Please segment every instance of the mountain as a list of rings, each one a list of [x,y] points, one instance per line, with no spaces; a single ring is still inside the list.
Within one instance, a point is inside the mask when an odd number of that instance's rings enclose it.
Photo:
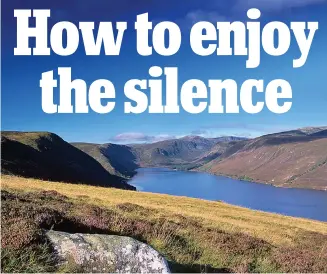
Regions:
[[[72,145],[91,156],[96,160],[111,174],[127,178],[131,177],[136,174],[135,170],[139,167],[136,163],[137,159],[132,148],[124,145],[109,144],[105,144],[101,145],[99,144],[81,143],[72,143]]]
[[[72,143],[72,145],[86,153],[99,162],[109,173],[127,178],[132,177],[136,172],[135,170],[140,167],[165,167],[189,169],[199,166],[218,156],[226,150],[229,146],[245,138],[233,137],[230,136],[217,138],[205,138],[198,136],[186,136],[186,137],[147,144],[134,144],[128,145],[106,144]]]
[[[182,138],[163,141],[150,144],[145,144],[131,145],[139,165],[142,167],[167,167],[188,168],[193,165],[198,165],[195,163],[214,149],[217,144],[224,143],[228,143],[226,136],[222,139],[216,138],[205,138],[198,136],[187,136]],[[235,138],[237,141],[237,137],[227,137],[229,138]]]
[[[322,128],[308,128],[272,134],[249,140],[241,141],[230,147],[218,157],[198,169],[216,174],[221,174],[260,182],[264,182],[278,186],[321,189],[327,189],[327,140],[326,127]]]
[[[182,169],[192,169],[239,178],[272,184],[277,186],[322,189],[327,189],[327,127],[312,127],[266,135],[253,139],[233,137],[205,138],[198,136],[190,136],[148,144],[138,144],[128,145],[76,143],[69,144],[53,133],[27,132],[3,132],[1,141],[2,155],[2,173],[51,180],[134,189],[125,183],[122,177],[131,178],[139,167],[166,167]]]
[[[1,143],[1,159],[2,165],[1,170],[3,174],[9,174],[42,179],[52,181],[63,181],[73,183],[78,183],[92,185],[113,187],[125,189],[136,189],[129,185],[120,177],[110,174],[96,161],[91,157],[68,143],[55,134],[46,132],[2,132]]]
[[[222,141],[215,144],[211,149],[211,150],[206,153],[200,158],[193,162],[194,166],[201,166],[205,164],[222,156],[227,151],[231,148],[237,146],[235,145],[247,139],[239,139],[238,141],[234,140],[235,141]]]
[[[327,127],[308,127],[300,129],[300,131],[307,135],[314,136],[323,137],[327,137]]]

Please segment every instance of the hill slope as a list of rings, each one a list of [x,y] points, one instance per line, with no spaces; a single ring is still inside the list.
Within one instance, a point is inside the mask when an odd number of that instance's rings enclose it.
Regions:
[[[79,143],[71,143],[72,145],[86,153],[92,157],[96,160],[111,174],[124,177],[130,177],[136,174],[135,170],[139,167],[136,163],[136,158],[132,149],[132,148],[123,145],[107,144],[99,145],[101,144]]]
[[[187,136],[183,138],[168,140],[155,143],[127,145],[107,144],[72,143],[72,145],[86,153],[99,162],[109,173],[125,177],[129,177],[134,176],[138,167],[160,167],[183,168],[188,169],[205,163],[224,152],[232,144],[234,144],[243,138],[233,137],[209,138],[205,138],[197,136]]]
[[[221,174],[243,178],[251,179],[255,181],[273,184],[278,186],[322,189],[327,189],[327,141],[326,130],[323,128],[319,130],[311,128],[307,129],[273,134],[246,141],[240,142],[226,150],[220,157],[204,165],[200,170],[210,172],[216,174]]]
[[[43,132],[2,132],[1,145],[2,152],[1,157],[2,166],[1,170],[3,174],[12,174],[27,177],[39,178],[49,180],[64,181],[74,183],[80,183],[113,187],[128,189],[134,189],[133,187],[124,182],[122,178],[110,174],[96,161],[88,155],[77,149],[56,135],[51,133]]]
[[[196,161],[201,159],[213,150],[216,146],[221,147],[225,147],[225,144],[230,142],[235,142],[242,139],[235,137],[211,138],[205,138],[198,136],[186,136],[185,138],[169,140],[150,144],[132,145],[136,157],[140,166],[145,167],[177,167],[179,168],[184,166],[187,167],[191,165],[196,165]]]
[[[24,244],[22,250],[25,258],[29,250],[27,245],[36,233],[43,228],[69,232],[115,234],[135,237],[151,245],[168,259],[172,271],[185,273],[258,272],[268,273],[283,272],[327,272],[327,263],[326,243],[327,237],[327,224],[323,222],[294,218],[251,210],[218,202],[156,194],[136,192],[128,192],[117,189],[74,185],[55,182],[51,183],[32,179],[25,179],[9,176],[3,176],[2,183],[4,190],[2,194],[2,245],[7,245],[3,250],[11,245]]]

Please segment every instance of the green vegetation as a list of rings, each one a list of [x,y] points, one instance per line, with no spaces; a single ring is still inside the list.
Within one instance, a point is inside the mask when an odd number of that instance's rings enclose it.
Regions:
[[[217,202],[204,201],[195,199],[96,187],[81,185],[50,182],[7,176],[2,177],[2,242],[2,269],[8,272],[16,272],[28,271],[33,272],[56,271],[73,272],[78,270],[71,267],[64,269],[55,269],[55,263],[50,248],[47,244],[42,229],[51,229],[73,233],[101,233],[131,236],[153,246],[167,258],[173,272],[323,272],[327,272],[327,223],[294,218],[254,211]]]
[[[288,179],[286,183],[288,184],[292,184],[295,180],[302,176],[303,176],[308,173],[312,172],[325,165],[327,165],[327,159],[325,159],[317,163],[304,172],[300,174],[294,175],[289,179]]]
[[[21,248],[23,249],[7,248],[2,248],[1,253],[1,267],[2,273],[11,273],[15,272],[22,273],[37,273],[52,272],[57,270],[56,266],[55,268],[56,261],[54,257],[51,252],[49,245],[45,244],[35,244],[28,246]],[[24,227],[21,228],[24,229]]]
[[[2,174],[18,175],[19,176],[37,178],[47,180],[68,182],[82,184],[108,186],[126,189],[136,189],[126,184],[123,178],[111,174],[101,166],[101,164],[85,153],[65,141],[55,134],[40,132],[2,132],[1,141],[1,170]]]
[[[72,145],[79,149],[93,158],[98,162],[111,174],[126,178],[130,178],[136,174],[136,170],[139,166],[136,164],[137,160],[132,148],[124,145],[106,144],[101,145],[97,144],[83,143],[72,143]]]
[[[239,180],[252,182],[253,181],[255,180],[253,179],[252,178],[245,175],[238,177]]]
[[[327,159],[324,160],[315,164],[314,166],[310,168],[309,172],[311,172],[322,166],[327,164]]]

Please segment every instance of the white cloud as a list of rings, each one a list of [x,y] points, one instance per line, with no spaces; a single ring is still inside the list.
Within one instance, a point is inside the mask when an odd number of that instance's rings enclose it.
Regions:
[[[122,133],[115,136],[111,138],[110,139],[111,142],[126,144],[131,143],[150,143],[162,141],[170,139],[174,139],[177,137],[175,136],[166,134],[152,135],[148,135],[143,133],[137,132],[125,132],[127,133]]]

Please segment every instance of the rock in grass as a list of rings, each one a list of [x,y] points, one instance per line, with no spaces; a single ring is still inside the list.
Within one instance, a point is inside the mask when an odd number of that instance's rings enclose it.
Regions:
[[[100,272],[139,273],[170,273],[167,262],[164,257],[151,247],[132,238],[112,235],[84,234],[72,234],[50,230],[46,232],[58,256],[60,267],[70,271],[75,270],[83,272]]]

